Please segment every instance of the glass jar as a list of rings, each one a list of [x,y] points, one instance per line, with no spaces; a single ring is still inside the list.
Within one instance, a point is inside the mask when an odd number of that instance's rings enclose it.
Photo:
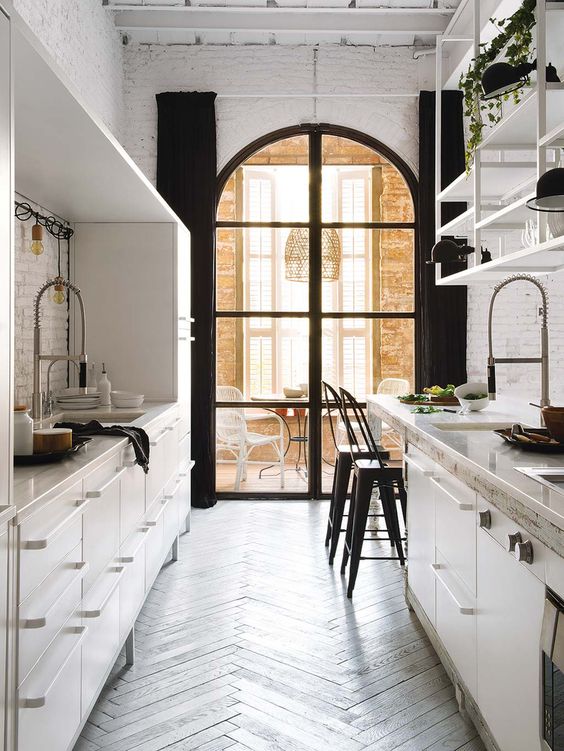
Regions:
[[[29,411],[25,405],[16,405],[14,408],[14,417],[13,421],[14,425],[13,448],[15,455],[29,455],[33,454],[33,421],[29,414]]]

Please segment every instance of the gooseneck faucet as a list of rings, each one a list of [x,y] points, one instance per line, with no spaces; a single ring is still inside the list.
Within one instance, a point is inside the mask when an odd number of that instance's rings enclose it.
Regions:
[[[57,277],[48,281],[38,290],[34,302],[34,344],[32,414],[33,419],[43,419],[45,395],[42,389],[42,370],[41,365],[43,361],[55,362],[61,360],[71,361],[77,363],[79,368],[79,386],[82,392],[86,394],[87,380],[87,357],[85,351],[86,328],[85,311],[80,289],[68,280]],[[47,290],[56,285],[62,285],[76,295],[79,305],[81,320],[81,351],[79,355],[49,355],[41,353],[41,301],[44,294]]]
[[[550,406],[549,391],[549,347],[548,324],[548,296],[547,291],[543,284],[534,277],[527,274],[515,274],[497,284],[490,300],[488,318],[488,395],[490,400],[496,400],[496,373],[495,369],[497,363],[541,363],[541,394],[540,407]],[[501,290],[508,285],[518,281],[527,281],[538,287],[542,300],[541,349],[540,357],[493,358],[492,330],[493,308],[496,297]]]

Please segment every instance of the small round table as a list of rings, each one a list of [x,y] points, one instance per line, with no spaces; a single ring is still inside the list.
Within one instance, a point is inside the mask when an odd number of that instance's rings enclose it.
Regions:
[[[298,454],[295,465],[295,471],[307,478],[308,473],[307,458],[307,445],[308,441],[307,428],[308,417],[307,414],[307,406],[303,407],[287,407],[283,406],[284,402],[303,402],[308,405],[308,396],[287,398],[283,393],[274,393],[272,394],[261,394],[250,397],[251,401],[264,402],[269,403],[276,402],[280,402],[282,406],[269,406],[263,408],[276,413],[282,419],[286,426],[288,432],[289,440],[288,451],[292,443],[298,443]],[[286,418],[290,409],[297,418],[297,425],[298,429],[296,434],[292,434],[290,427]],[[259,471],[259,478],[262,474],[262,472],[275,465],[270,465]],[[303,451],[303,469],[301,465],[302,457]]]

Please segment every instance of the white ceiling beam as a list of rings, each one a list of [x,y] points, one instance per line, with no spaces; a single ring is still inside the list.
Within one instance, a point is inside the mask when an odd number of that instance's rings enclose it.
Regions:
[[[209,7],[133,7],[124,9],[123,5],[110,4],[114,8],[115,26],[123,32],[173,30],[188,30],[196,32],[215,32],[219,31],[236,32],[301,33],[367,34],[404,35],[441,35],[448,25],[453,11],[446,9],[378,8],[275,8]]]

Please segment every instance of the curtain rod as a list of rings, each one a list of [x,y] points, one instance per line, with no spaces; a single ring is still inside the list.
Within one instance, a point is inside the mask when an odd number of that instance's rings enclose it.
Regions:
[[[293,93],[271,94],[267,93],[247,94],[217,94],[217,99],[245,99],[249,98],[292,99],[296,98],[299,99],[304,98],[311,99],[342,98],[415,98],[419,97],[419,92],[415,93],[332,93],[328,94],[310,93]]]

